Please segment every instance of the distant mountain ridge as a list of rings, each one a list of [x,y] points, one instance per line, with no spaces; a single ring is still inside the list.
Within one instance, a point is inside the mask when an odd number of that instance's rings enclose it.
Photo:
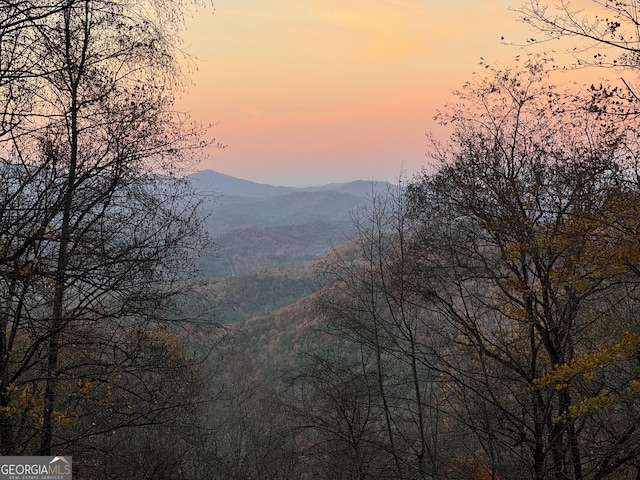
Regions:
[[[390,186],[385,182],[357,181],[310,187],[287,187],[256,183],[210,170],[205,170],[192,174],[188,178],[199,193],[214,196],[215,200],[208,203],[205,207],[209,232],[217,247],[217,256],[202,259],[201,268],[208,277],[255,273],[285,266],[297,265],[323,255],[334,246],[341,244],[353,235],[352,212],[367,202],[372,195],[386,192]]]
[[[358,180],[341,183],[332,183],[324,185],[300,187],[280,186],[253,182],[208,169],[191,174],[187,177],[197,189],[211,193],[215,193],[223,196],[264,197],[276,196],[294,192],[305,192],[336,191],[362,197],[370,195],[375,192],[387,191],[388,182]]]
[[[261,197],[281,195],[296,190],[291,187],[281,187],[253,182],[235,177],[212,170],[203,170],[192,174],[187,177],[198,190],[202,190],[211,193],[222,195],[227,195],[251,197]]]

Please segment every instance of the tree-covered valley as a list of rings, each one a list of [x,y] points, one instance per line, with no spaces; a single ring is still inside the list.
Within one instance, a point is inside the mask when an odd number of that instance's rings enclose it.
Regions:
[[[449,132],[446,140],[427,135],[425,170],[409,176],[401,173],[396,183],[357,182],[300,188],[256,184],[207,170],[192,173],[204,147],[225,148],[174,108],[175,97],[183,90],[179,42],[185,8],[198,2],[106,0],[12,0],[0,4],[0,456],[71,457],[76,479],[237,479],[638,480],[640,474],[640,104],[634,82],[582,85],[556,82],[560,68],[550,55],[535,52],[518,56],[509,67],[486,63],[436,115]],[[589,39],[586,62],[636,76],[639,50],[635,32],[640,14],[635,3],[594,1],[599,14],[530,2],[521,7],[522,19],[546,38]],[[615,50],[615,57],[594,53],[602,45]]]

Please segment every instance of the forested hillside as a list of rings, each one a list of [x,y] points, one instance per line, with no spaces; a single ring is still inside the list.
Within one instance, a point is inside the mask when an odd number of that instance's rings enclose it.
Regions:
[[[635,479],[639,473],[640,327],[638,323],[640,274],[640,183],[633,154],[638,134],[628,117],[608,114],[621,111],[619,99],[595,89],[583,98],[548,84],[544,62],[533,58],[522,67],[506,72],[488,67],[491,76],[459,93],[459,102],[441,116],[455,128],[448,147],[434,143],[433,155],[442,165],[375,197],[353,214],[355,239],[316,264],[321,287],[309,297],[270,312],[232,323],[218,351],[225,378],[243,385],[220,415],[241,416],[245,426],[238,431],[228,424],[225,435],[236,433],[253,446],[246,458],[265,459],[251,464],[255,476],[263,476],[265,465],[291,479],[311,471],[322,478],[561,479]],[[269,405],[270,415],[256,405]]]
[[[202,258],[199,263],[206,277],[214,277],[261,272],[279,267],[297,265],[320,257],[332,248],[346,241],[354,235],[351,213],[356,207],[364,205],[370,196],[387,190],[388,186],[385,182],[354,181],[349,183],[300,188],[288,187],[277,187],[243,180],[211,171],[203,171],[189,176],[189,180],[196,190],[209,198],[202,209],[210,235],[216,245],[216,253]]]
[[[247,319],[257,315],[266,314],[293,303],[299,299],[308,296],[319,288],[319,281],[314,270],[315,263],[311,262],[302,266],[266,271],[259,274],[249,274],[227,277],[222,277],[210,281],[202,287],[214,305],[216,313],[215,320],[224,324],[228,324]]]

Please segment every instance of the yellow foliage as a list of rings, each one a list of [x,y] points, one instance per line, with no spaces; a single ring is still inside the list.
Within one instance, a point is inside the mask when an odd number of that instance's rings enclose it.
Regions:
[[[86,379],[78,381],[79,390],[78,388],[78,394],[85,397],[89,395],[91,384],[87,379]]]
[[[533,384],[534,387],[541,387],[554,385],[558,390],[560,385],[565,386],[568,380],[577,375],[582,375],[587,379],[594,379],[596,369],[609,365],[626,361],[634,356],[640,346],[640,335],[625,331],[621,340],[617,343],[608,348],[581,355],[575,358],[569,364],[556,365],[553,370],[544,374],[538,379],[534,379]]]
[[[511,319],[522,322],[526,322],[528,320],[527,311],[519,305],[514,305],[508,304],[505,309],[505,312]]]
[[[571,418],[576,418],[583,415],[597,411],[611,404],[611,399],[607,396],[602,394],[594,397],[589,397],[583,400],[577,405],[569,405],[569,414]]]
[[[0,412],[8,417],[16,417],[36,425],[42,425],[44,421],[44,401],[42,397],[42,392],[39,388],[43,386],[42,383],[29,383],[19,386],[12,383],[6,387],[6,392],[10,394],[10,404],[6,406],[0,407]],[[63,426],[71,426],[76,420],[78,416],[74,413],[67,413],[60,411],[52,411],[52,417],[53,421]],[[81,387],[86,387],[83,382]]]
[[[33,396],[33,386],[30,384],[26,384],[21,388],[19,396],[19,401],[25,403],[27,403]]]
[[[504,250],[504,254],[507,258],[512,259],[520,258],[522,250],[520,242],[508,242],[505,246]]]
[[[603,394],[601,394],[596,396],[587,398],[583,400],[577,405],[570,405],[567,412],[553,419],[553,423],[560,423],[570,419],[574,419],[592,413],[596,412],[610,405],[612,402],[610,398]]]
[[[627,395],[632,399],[637,397],[640,396],[640,381],[633,379],[632,380],[631,379],[627,388]]]

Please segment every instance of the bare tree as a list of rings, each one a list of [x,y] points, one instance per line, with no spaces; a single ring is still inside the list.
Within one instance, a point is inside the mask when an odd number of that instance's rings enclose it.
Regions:
[[[543,36],[529,39],[532,44],[562,38],[574,38],[577,42],[571,50],[575,59],[577,67],[590,65],[630,67],[634,69],[638,68],[640,48],[640,13],[636,2],[618,2],[606,0],[595,0],[573,3],[563,0],[550,5],[533,0],[522,5],[518,10],[522,15],[522,20]]]
[[[9,0],[4,2],[0,11],[0,92],[2,92],[0,108],[0,138],[10,135],[16,126],[21,125],[26,121],[33,104],[33,97],[34,91],[30,89],[30,80],[42,73],[42,67],[39,63],[37,43],[38,39],[34,26],[44,21],[51,16],[60,12],[66,2],[62,0],[55,0],[39,2],[34,2],[27,0]]]
[[[209,245],[198,212],[199,201],[187,183],[175,175],[201,144],[198,132],[173,110],[173,95],[180,81],[176,55],[179,26],[186,4],[179,2],[136,2],[125,0],[69,0],[57,2],[7,2],[2,5],[2,48],[15,52],[15,58],[3,56],[1,87],[7,94],[1,172],[5,186],[0,202],[2,264],[0,268],[2,321],[0,339],[0,406],[2,410],[2,453],[48,453],[81,445],[91,435],[103,435],[107,430],[78,417],[98,414],[91,406],[108,387],[125,392],[148,406],[133,409],[148,412],[134,420],[128,415],[120,416],[121,426],[149,425],[164,422],[168,417],[152,413],[158,401],[153,370],[167,368],[168,355],[149,355],[146,343],[162,335],[162,321],[171,318],[173,302],[195,276],[194,258]],[[12,97],[13,90],[30,93],[28,98]],[[109,431],[113,430],[118,415],[110,415]],[[122,385],[138,377],[140,386]],[[191,361],[184,356],[181,364],[187,371]],[[141,339],[129,345],[126,339]]]
[[[609,383],[596,393],[575,377],[554,388],[538,388],[540,378],[558,365],[572,365],[578,357],[594,348],[605,350],[622,338],[626,322],[612,322],[611,303],[632,299],[638,286],[634,270],[638,260],[637,240],[611,228],[613,219],[633,215],[639,196],[629,158],[634,155],[635,128],[590,108],[590,99],[582,100],[574,93],[563,94],[544,82],[544,67],[535,61],[516,71],[496,69],[458,94],[460,102],[442,117],[453,125],[454,133],[448,146],[436,145],[434,153],[442,162],[438,171],[410,187],[418,221],[423,223],[419,249],[423,270],[418,287],[432,304],[444,341],[452,348],[443,359],[450,384],[449,410],[460,426],[476,437],[480,452],[469,451],[466,456],[485,458],[492,478],[547,478],[564,479],[605,478],[600,455],[610,456],[637,447],[635,406],[620,413],[620,423],[609,423],[609,430],[596,429],[599,393],[624,396],[617,382],[628,385],[635,373]],[[605,473],[623,475],[635,464],[629,456]],[[584,406],[586,415],[578,415],[580,405]]]
[[[408,198],[405,194],[404,185],[400,184],[385,195],[373,195],[368,206],[358,211],[354,217],[358,234],[351,247],[326,268],[331,284],[319,298],[318,306],[326,321],[326,329],[335,339],[335,346],[322,354],[323,361],[314,363],[315,368],[308,376],[325,397],[327,408],[340,408],[346,420],[357,414],[358,435],[349,437],[356,472],[359,458],[366,454],[380,460],[387,459],[386,463],[358,478],[436,478],[442,465],[443,455],[439,435],[443,419],[437,393],[439,373],[430,330],[431,317],[415,287],[416,267],[414,260],[414,232],[409,221]],[[346,349],[345,358],[337,364],[341,356],[335,352],[340,349]],[[350,432],[335,425],[334,432]],[[335,383],[330,387],[324,384],[332,378]],[[347,390],[340,382],[350,382]],[[376,426],[378,432],[371,432],[372,425]],[[337,419],[324,418],[329,423]],[[328,371],[318,370],[323,365]]]

